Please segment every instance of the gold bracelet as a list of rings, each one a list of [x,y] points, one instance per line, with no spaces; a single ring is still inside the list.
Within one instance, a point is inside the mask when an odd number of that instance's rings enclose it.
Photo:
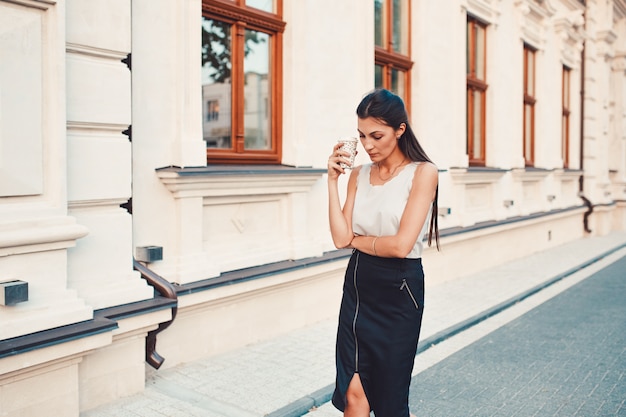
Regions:
[[[374,256],[377,256],[377,254],[375,246],[376,241],[378,238],[378,236],[374,237],[372,244],[372,250],[374,254]]]

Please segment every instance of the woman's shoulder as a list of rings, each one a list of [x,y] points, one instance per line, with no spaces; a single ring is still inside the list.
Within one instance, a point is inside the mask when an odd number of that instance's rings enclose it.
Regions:
[[[438,174],[438,168],[434,163],[427,161],[413,161],[409,164],[412,165],[415,170],[414,172],[417,174],[419,173],[434,174]]]
[[[438,182],[438,168],[434,163],[426,161],[416,162],[411,163],[415,166],[414,176],[413,177],[414,179],[418,178],[423,181],[424,180],[429,181]]]

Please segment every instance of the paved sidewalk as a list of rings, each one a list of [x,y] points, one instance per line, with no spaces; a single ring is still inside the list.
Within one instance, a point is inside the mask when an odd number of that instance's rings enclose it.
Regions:
[[[553,417],[626,416],[626,250],[619,251],[621,258],[533,309],[418,375],[411,383],[410,404],[415,415],[433,417],[530,417],[534,416]]]
[[[154,416],[219,417],[251,417],[255,416],[292,417],[304,415],[313,407],[321,407],[308,415],[315,417],[340,416],[328,403],[332,391],[334,376],[334,349],[336,320],[327,320],[316,325],[234,351],[160,371],[149,370],[145,392],[81,414],[84,417],[150,417]],[[427,288],[426,305],[419,350],[425,354],[431,352],[429,348],[467,329],[480,328],[479,324],[556,282],[626,246],[626,233],[613,233],[604,237],[584,238],[474,275],[463,277]]]

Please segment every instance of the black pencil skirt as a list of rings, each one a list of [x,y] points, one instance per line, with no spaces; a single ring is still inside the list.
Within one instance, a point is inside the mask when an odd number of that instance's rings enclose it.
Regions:
[[[333,405],[339,410],[344,411],[347,388],[355,373],[358,373],[371,408],[377,417],[409,417],[408,400],[409,386],[422,321],[424,293],[424,278],[421,259],[382,258],[369,255],[355,250],[350,259],[345,275],[336,344],[336,385],[332,400]]]

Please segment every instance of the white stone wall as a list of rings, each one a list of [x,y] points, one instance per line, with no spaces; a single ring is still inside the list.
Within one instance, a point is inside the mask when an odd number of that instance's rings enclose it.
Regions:
[[[67,214],[67,177],[65,123],[65,10],[63,2],[0,2],[0,59],[3,63],[0,69],[0,188],[0,281],[22,280],[28,283],[29,300],[14,306],[0,306],[0,340],[14,337],[92,318],[92,308],[84,303],[68,285],[67,264],[67,250],[88,233],[88,229]]]
[[[152,298],[152,290],[132,267],[133,240],[131,215],[120,206],[131,197],[132,176],[131,171],[131,144],[123,133],[131,124],[131,100],[130,71],[121,60],[127,57],[131,47],[131,16],[130,1],[124,0],[83,2],[78,0],[67,0],[66,5],[66,60],[68,205],[70,213],[91,230],[89,235],[70,252],[68,270],[69,284],[96,309]]]

